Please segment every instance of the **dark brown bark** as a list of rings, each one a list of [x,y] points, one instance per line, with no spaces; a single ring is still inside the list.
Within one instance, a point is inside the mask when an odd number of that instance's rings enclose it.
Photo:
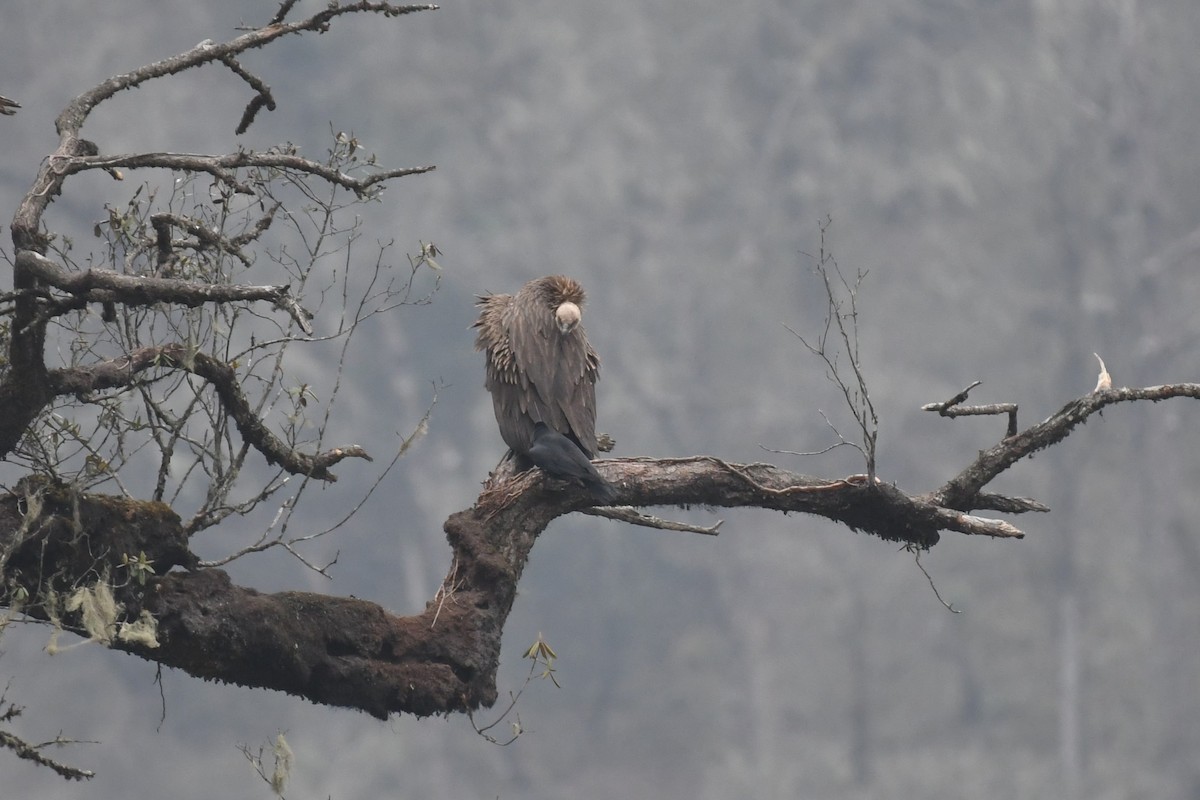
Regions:
[[[29,482],[0,501],[0,547],[12,551],[4,573],[32,598],[28,613],[47,619],[50,613],[39,601],[50,587],[60,594],[110,575],[127,621],[148,610],[158,623],[158,648],[117,641],[114,646],[199,677],[288,692],[320,703],[352,707],[383,717],[398,711],[420,715],[470,710],[493,703],[501,636],[524,566],[538,535],[554,517],[588,506],[584,493],[547,485],[536,472],[519,476],[499,475],[473,508],[451,515],[444,527],[452,549],[452,566],[441,591],[419,615],[397,616],[368,601],[297,592],[266,594],[233,585],[225,573],[212,568],[166,573],[172,567],[195,567],[195,560],[186,549],[180,521],[165,505],[104,496],[74,495],[66,487]],[[930,542],[933,515],[916,509],[895,488],[813,480],[764,465],[733,465],[711,458],[605,462],[600,467],[621,486],[622,500],[640,503],[747,505],[818,512],[889,538]],[[121,556],[144,551],[158,575],[141,586],[122,571]],[[63,624],[82,633],[82,621],[65,614]],[[22,513],[37,507],[41,498],[37,519],[25,520]]]
[[[452,551],[452,565],[440,592],[419,615],[397,616],[368,601],[297,592],[266,594],[233,585],[224,571],[196,568],[179,519],[167,506],[113,497],[75,494],[67,487],[29,480],[0,500],[0,552],[9,554],[3,566],[9,591],[21,586],[31,601],[26,611],[43,619],[52,616],[44,604],[50,588],[60,594],[102,579],[113,583],[126,620],[135,620],[144,609],[158,622],[158,648],[119,640],[113,645],[199,677],[288,692],[321,703],[357,708],[381,717],[398,711],[420,715],[471,710],[493,702],[501,636],[525,564],[540,532],[557,516],[589,507],[585,492],[546,483],[538,470],[514,476],[507,465],[498,470],[474,506],[451,516],[444,526]],[[768,464],[733,464],[710,456],[668,460],[640,459],[597,462],[625,505],[742,506],[806,512],[841,522],[853,529],[924,548],[935,544],[942,529],[994,535],[1021,535],[1016,529],[987,526],[995,521],[979,520],[860,476],[831,481],[795,474]],[[133,579],[122,559],[144,552],[156,574],[143,584]],[[65,614],[63,624],[82,632],[82,621]],[[1080,420],[1070,415],[1059,424],[1072,426]]]
[[[63,486],[29,478],[0,500],[0,565],[9,603],[19,588],[29,598],[24,610],[36,617],[51,618],[46,598],[103,580],[112,584],[125,621],[136,620],[144,609],[157,621],[158,647],[116,639],[113,646],[202,678],[283,691],[323,704],[353,707],[383,718],[392,713],[431,714],[467,711],[494,703],[501,637],[522,573],[538,536],[555,517],[590,508],[586,491],[546,480],[538,470],[516,475],[506,463],[492,477],[473,507],[450,516],[444,527],[452,551],[451,567],[441,589],[418,615],[398,616],[369,601],[299,592],[264,594],[234,585],[222,570],[198,568],[178,517],[165,504],[77,493]],[[992,495],[968,497],[961,492],[981,486],[1022,457],[1061,440],[1090,415],[1112,402],[1200,396],[1200,384],[1102,391],[1074,400],[1054,416],[985,452],[944,489],[913,497],[892,486],[860,476],[832,481],[792,473],[768,464],[733,464],[714,457],[609,460],[596,463],[624,505],[757,507],[822,516],[862,532],[924,548],[937,543],[940,530],[1015,538],[1024,535],[1007,523],[966,515],[938,498],[952,496],[961,507],[1009,504],[1009,511],[1032,510],[1037,502]],[[142,552],[153,565],[155,575],[140,583],[124,561]],[[57,612],[68,629],[85,631],[78,616]]]

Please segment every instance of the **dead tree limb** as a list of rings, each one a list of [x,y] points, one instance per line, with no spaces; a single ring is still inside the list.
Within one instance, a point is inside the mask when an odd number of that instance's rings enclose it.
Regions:
[[[273,168],[314,176],[364,197],[391,179],[430,172],[436,167],[425,166],[376,171],[365,177],[358,178],[330,168],[323,164],[292,153],[270,151],[266,152],[240,151],[235,153],[220,155],[163,153],[142,153],[104,156],[100,155],[80,156],[63,160],[57,165],[61,178],[89,170],[137,169],[148,168],[207,173],[239,194],[256,195],[254,186],[237,177],[237,170],[247,168]]]
[[[1049,418],[1001,441],[996,445],[980,453],[974,462],[928,497],[935,505],[965,511],[977,508],[995,508],[996,498],[979,494],[983,487],[1018,461],[1065,439],[1077,425],[1084,423],[1091,415],[1114,403],[1148,400],[1154,402],[1177,397],[1200,398],[1200,383],[1179,383],[1141,388],[1101,389],[1071,401]]]
[[[947,400],[923,405],[920,410],[936,412],[943,417],[953,418],[961,416],[997,415],[1008,414],[1008,424],[1006,436],[1014,436],[1017,431],[1017,418],[1018,406],[1014,403],[1005,403],[963,406],[971,390],[983,383],[977,380],[966,387],[960,392]]]
[[[296,452],[274,435],[254,412],[242,389],[234,368],[206,354],[192,351],[182,344],[169,344],[144,348],[128,356],[82,367],[66,368],[50,371],[49,378],[52,393],[56,395],[83,395],[102,390],[131,385],[139,374],[152,368],[185,370],[202,378],[212,385],[225,412],[231,416],[246,443],[258,450],[270,463],[277,464],[290,473],[304,475],[331,482],[337,479],[328,469],[348,457],[372,459],[359,445],[349,445],[312,455]]]
[[[105,304],[105,321],[112,321],[114,302],[172,302],[176,303],[219,302],[218,295],[233,296],[247,287],[206,288],[149,276],[106,276],[95,270],[72,277],[46,257],[50,242],[42,230],[43,215],[71,175],[92,169],[151,168],[208,174],[234,192],[254,195],[257,189],[238,172],[261,167],[307,175],[366,197],[379,190],[386,181],[431,170],[429,166],[388,170],[375,169],[360,178],[303,157],[286,148],[259,153],[239,150],[225,155],[148,153],[106,156],[97,144],[80,137],[81,130],[94,108],[119,92],[212,62],[222,62],[257,92],[254,103],[274,105],[265,83],[251,75],[234,60],[239,53],[263,47],[282,36],[305,32],[325,32],[334,19],[348,14],[365,13],[394,17],[436,8],[431,5],[406,5],[363,1],[344,5],[334,4],[308,17],[290,23],[283,20],[294,9],[287,2],[280,7],[273,22],[223,43],[203,42],[183,53],[108,79],[73,99],[56,118],[59,146],[42,163],[31,186],[19,204],[10,226],[16,259],[13,267],[12,320],[8,330],[8,359],[0,379],[0,406],[5,412],[0,422],[0,457],[16,448],[26,430],[58,395],[45,361],[47,327],[53,319],[94,300]],[[274,288],[245,299],[269,299],[307,328],[306,313],[291,296]],[[72,299],[48,301],[47,288],[74,289]],[[239,427],[254,426],[255,421],[239,421]]]
[[[70,272],[49,259],[32,251],[24,251],[17,257],[17,267],[38,278],[43,284],[68,292],[83,302],[114,302],[129,306],[139,306],[166,303],[187,307],[193,307],[209,303],[238,303],[266,301],[287,312],[304,332],[311,333],[309,321],[314,315],[301,307],[297,298],[292,297],[289,286],[248,286],[224,284],[205,284],[179,279],[126,275],[107,270],[92,269],[80,272]]]
[[[300,592],[265,594],[234,585],[222,570],[198,567],[178,517],[165,505],[110,497],[73,494],[68,487],[30,484],[0,498],[0,553],[8,553],[3,577],[35,599],[25,613],[48,619],[47,587],[59,593],[110,576],[125,621],[147,612],[157,625],[155,641],[114,639],[112,646],[203,678],[283,691],[320,703],[355,708],[383,718],[393,713],[430,714],[469,711],[495,702],[500,640],[523,570],[539,535],[559,516],[592,508],[586,492],[547,480],[537,470],[515,476],[505,467],[492,476],[474,507],[452,514],[443,526],[452,551],[447,586],[416,615],[398,616],[369,601]],[[881,538],[924,549],[937,543],[940,531],[1013,539],[1025,535],[1010,523],[967,513],[983,507],[1015,512],[1046,509],[1034,500],[980,494],[982,486],[1026,455],[1059,442],[1090,415],[1112,403],[1200,396],[1200,383],[1101,391],[1072,401],[1048,419],[988,450],[937,492],[911,496],[886,483],[862,475],[832,480],[797,474],[769,464],[737,464],[713,457],[620,459],[595,462],[605,478],[615,486],[621,505],[753,507],[816,515]],[[114,580],[124,567],[119,555],[144,551],[155,575],[144,582]],[[80,619],[59,613],[60,625],[86,634]]]

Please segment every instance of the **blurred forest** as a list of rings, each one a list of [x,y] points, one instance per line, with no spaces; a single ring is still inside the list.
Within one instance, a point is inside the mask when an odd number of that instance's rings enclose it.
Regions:
[[[615,456],[712,454],[836,478],[863,468],[849,450],[802,458],[762,450],[816,451],[836,441],[822,411],[849,437],[851,422],[823,368],[788,330],[819,331],[826,301],[812,270],[822,219],[832,216],[831,248],[845,273],[868,272],[859,305],[862,360],[881,419],[879,476],[910,492],[933,489],[1004,433],[999,419],[943,420],[918,410],[982,378],[973,402],[1018,402],[1026,426],[1094,386],[1099,352],[1119,387],[1198,379],[1200,279],[1200,6],[1191,0],[751,0],[747,2],[447,2],[441,10],[395,20],[349,19],[321,37],[297,37],[243,59],[272,86],[280,107],[235,138],[247,89],[213,67],[118,96],[86,129],[104,152],[217,152],[289,141],[320,156],[336,130],[351,131],[387,166],[438,165],[434,173],[402,179],[362,211],[365,241],[396,241],[395,259],[431,240],[443,251],[441,287],[430,305],[401,309],[367,328],[351,356],[331,439],[368,444],[412,430],[440,385],[429,432],[348,527],[314,544],[314,558],[340,556],[330,581],[277,554],[247,557],[230,568],[235,581],[267,591],[292,588],[366,597],[404,614],[422,609],[447,571],[443,519],[470,504],[503,451],[470,332],[474,296],[557,271],[577,277],[590,292],[583,322],[603,362],[597,427],[617,438]],[[1200,495],[1200,409],[1182,402],[1113,408],[1052,451],[1013,469],[995,489],[1048,502],[1053,512],[1021,519],[1022,542],[944,537],[920,562],[961,615],[946,612],[909,553],[816,519],[730,512],[718,539],[630,527],[576,515],[560,519],[539,542],[507,630],[501,689],[518,689],[528,668],[518,657],[540,632],[558,653],[558,688],[535,682],[517,706],[526,734],[507,749],[485,743],[463,718],[387,721],[163,672],[159,689],[154,665],[91,645],[48,656],[44,626],[11,626],[3,636],[0,669],[31,741],[63,734],[99,742],[56,755],[100,774],[77,786],[0,752],[4,797],[270,797],[236,745],[263,746],[284,730],[297,757],[288,797],[713,798],[1200,798]],[[0,119],[3,228],[41,159],[57,145],[52,119],[70,98],[105,78],[271,18],[271,2],[13,3],[0,30],[0,92],[23,104],[18,116]],[[94,225],[145,181],[170,184],[170,174],[130,174],[119,184],[99,172],[76,179],[48,214],[84,261]],[[315,531],[344,514],[370,466],[346,463],[306,512]],[[242,547],[260,523],[231,519],[194,544],[209,559]],[[320,394],[328,365],[316,355],[295,365]],[[667,514],[710,525],[718,515],[694,509]],[[0,483],[10,486],[22,472],[0,463]]]

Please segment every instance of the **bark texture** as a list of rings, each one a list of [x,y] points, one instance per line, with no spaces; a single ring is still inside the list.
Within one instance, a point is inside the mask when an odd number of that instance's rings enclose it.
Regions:
[[[31,477],[0,498],[0,569],[6,605],[23,596],[25,612],[89,636],[82,611],[66,611],[52,599],[100,582],[110,585],[119,606],[119,623],[133,623],[148,612],[157,625],[156,642],[113,637],[111,646],[205,679],[282,691],[322,704],[355,708],[382,718],[394,713],[426,715],[468,711],[494,703],[502,633],[524,568],[539,534],[559,515],[592,509],[587,491],[548,479],[537,469],[517,474],[508,462],[493,473],[474,506],[451,515],[443,525],[451,549],[451,565],[441,588],[419,615],[399,616],[369,601],[303,592],[264,593],[234,585],[223,570],[198,567],[179,517],[165,504],[74,492],[68,487]],[[605,515],[639,524],[664,528],[632,506],[755,507],[823,516],[856,530],[923,549],[935,545],[942,530],[1019,539],[1024,534],[1007,522],[965,514],[961,508],[1000,507],[1011,513],[1047,509],[1035,501],[980,493],[986,482],[1024,457],[1062,439],[1093,413],[1114,402],[1200,396],[1200,384],[1101,391],[1073,401],[1045,421],[990,448],[939,491],[911,496],[888,484],[858,476],[832,481],[793,473],[768,464],[736,464],[705,456],[677,459],[624,459],[596,462],[600,473],[614,486],[623,507]],[[141,582],[128,561],[140,553],[153,568],[153,576]]]

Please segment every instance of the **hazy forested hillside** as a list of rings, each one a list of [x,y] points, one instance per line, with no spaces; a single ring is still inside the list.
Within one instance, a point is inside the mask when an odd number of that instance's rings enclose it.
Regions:
[[[863,469],[853,452],[796,458],[759,448],[816,451],[835,441],[820,412],[849,429],[837,392],[792,333],[819,330],[826,305],[812,268],[822,219],[833,217],[828,243],[845,273],[868,272],[859,304],[863,362],[881,418],[880,477],[910,491],[933,489],[1004,432],[997,419],[942,421],[917,409],[982,378],[972,400],[1018,402],[1026,425],[1094,386],[1099,352],[1119,386],[1200,379],[1200,55],[1200,6],[1191,0],[823,0],[641,3],[447,2],[440,11],[396,20],[360,20],[247,57],[281,103],[242,138],[232,136],[246,98],[244,86],[213,68],[121,96],[88,130],[104,151],[221,151],[287,141],[320,155],[334,130],[351,130],[388,166],[438,164],[436,172],[400,180],[364,211],[366,240],[395,239],[400,253],[432,239],[444,252],[442,285],[431,306],[402,309],[368,329],[351,364],[335,438],[370,443],[413,428],[440,383],[429,433],[348,528],[314,546],[315,557],[341,553],[330,582],[279,556],[239,561],[234,577],[261,589],[303,588],[368,598],[405,613],[432,597],[449,561],[441,521],[470,504],[502,452],[471,331],[474,295],[558,271],[577,276],[590,292],[584,321],[603,362],[598,427],[617,438],[616,456],[712,454],[835,477]],[[730,512],[717,540],[567,516],[539,542],[508,628],[503,678],[516,690],[527,668],[518,657],[540,631],[557,651],[560,688],[535,683],[518,706],[527,735],[508,749],[485,744],[463,720],[377,720],[164,672],[161,700],[153,666],[91,645],[47,657],[45,628],[15,626],[4,633],[0,671],[26,712],[27,737],[98,739],[69,757],[101,773],[90,785],[68,785],[0,752],[2,797],[269,797],[236,748],[286,732],[298,759],[288,797],[761,798],[1200,797],[1200,497],[1200,409],[1178,402],[1109,410],[1055,451],[1017,467],[997,489],[1046,501],[1053,513],[1021,519],[1023,542],[946,538],[921,560],[956,615],[942,608],[909,553],[817,520]],[[109,76],[271,18],[271,2],[62,2],[13,4],[0,25],[0,93],[22,102],[18,116],[0,119],[0,221],[5,224],[41,158],[56,146],[52,118],[72,96]],[[82,178],[50,213],[85,252],[94,223],[155,173]],[[310,513],[314,530],[345,513],[358,467],[347,465]],[[233,519],[196,544],[210,558],[238,547],[249,534]],[[298,363],[319,392],[325,363]],[[718,515],[692,509],[678,516],[710,524]]]

